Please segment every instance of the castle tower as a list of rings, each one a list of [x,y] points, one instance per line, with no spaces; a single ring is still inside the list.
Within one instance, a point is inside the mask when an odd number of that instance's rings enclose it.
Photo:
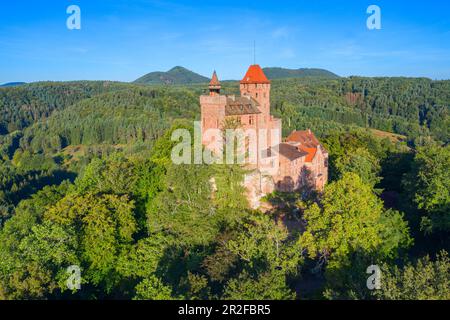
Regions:
[[[244,96],[245,95],[250,96],[256,100],[260,106],[260,109],[263,115],[262,119],[266,124],[270,119],[270,82],[259,65],[255,64],[250,66],[247,72],[243,78],[240,83],[240,87],[241,95]]]
[[[212,78],[209,84],[209,92],[210,96],[213,96],[220,95],[221,85],[217,76],[216,71],[214,71],[212,77]]]
[[[212,78],[209,85],[209,94],[200,96],[201,116],[201,123],[202,133],[204,133],[209,129],[219,129],[221,128],[226,116],[225,110],[227,102],[227,97],[223,95],[220,95],[221,85],[218,79],[216,72],[214,71]],[[210,141],[202,134],[202,141],[204,145],[207,145]]]
[[[259,65],[255,64],[250,66],[244,77],[240,83],[241,96],[249,96],[258,102],[258,107],[261,112],[258,116],[258,130],[267,130],[267,136],[264,143],[263,141],[259,140],[259,145],[258,149],[263,151],[278,146],[281,142],[281,120],[273,117],[270,113],[270,97],[271,83],[268,79]],[[271,161],[271,164],[265,166],[261,161],[259,166],[261,170],[263,167],[270,168],[270,170],[275,171],[277,166],[275,165],[276,160],[272,158],[270,154],[265,155],[262,153],[260,159],[266,159],[266,164]]]

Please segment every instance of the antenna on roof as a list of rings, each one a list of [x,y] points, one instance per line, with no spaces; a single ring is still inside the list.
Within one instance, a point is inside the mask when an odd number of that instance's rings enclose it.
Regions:
[[[256,62],[256,40],[254,40],[253,49],[253,61],[254,59],[253,63],[255,66]]]

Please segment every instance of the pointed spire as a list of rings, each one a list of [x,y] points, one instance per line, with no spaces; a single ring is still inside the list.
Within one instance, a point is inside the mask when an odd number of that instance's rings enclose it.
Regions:
[[[211,81],[210,82],[210,86],[220,86],[220,84],[216,71],[214,70]]]
[[[209,85],[210,96],[211,95],[219,95],[220,93],[221,85],[218,78],[216,71],[214,71],[210,82]]]

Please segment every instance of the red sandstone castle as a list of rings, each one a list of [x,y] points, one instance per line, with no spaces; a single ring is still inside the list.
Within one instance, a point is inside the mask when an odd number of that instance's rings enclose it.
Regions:
[[[209,94],[200,96],[203,144],[214,151],[219,152],[205,133],[210,129],[224,130],[227,123],[237,123],[240,129],[258,132],[256,136],[256,163],[252,166],[248,166],[250,173],[245,176],[244,184],[247,188],[249,201],[254,208],[259,207],[259,200],[265,195],[274,191],[288,192],[299,191],[306,189],[322,190],[328,179],[328,154],[321,144],[310,130],[302,131],[294,131],[282,142],[281,135],[282,125],[281,120],[270,115],[270,93],[271,83],[267,78],[259,65],[251,65],[240,83],[241,97],[220,94],[221,86],[215,71],[209,85]],[[245,149],[249,145],[246,140]]]

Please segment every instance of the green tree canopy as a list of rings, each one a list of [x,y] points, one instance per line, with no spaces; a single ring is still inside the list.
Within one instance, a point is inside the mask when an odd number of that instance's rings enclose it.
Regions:
[[[314,203],[305,211],[304,216],[306,223],[306,229],[300,239],[302,246],[307,250],[311,258],[318,257],[329,263],[329,268],[337,267],[343,263],[348,263],[350,256],[353,252],[363,252],[370,255],[389,256],[396,248],[410,244],[406,223],[398,223],[399,217],[394,212],[385,211],[382,201],[378,199],[369,185],[364,184],[361,178],[353,173],[345,173],[341,179],[327,186],[319,203]],[[390,227],[395,226],[400,228],[395,234],[394,238],[388,238],[388,229],[386,223],[393,220],[398,222],[391,223]]]
[[[381,289],[376,292],[376,297],[380,299],[395,300],[450,300],[450,260],[446,251],[443,251],[437,255],[435,262],[427,256],[420,259],[414,264],[409,263],[403,267],[391,266],[385,264],[382,268]]]

